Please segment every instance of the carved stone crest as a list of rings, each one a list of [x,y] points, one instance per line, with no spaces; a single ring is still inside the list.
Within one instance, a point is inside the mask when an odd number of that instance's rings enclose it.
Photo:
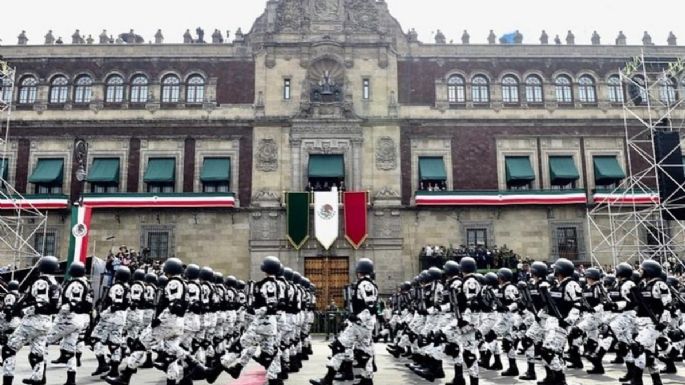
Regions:
[[[277,28],[281,31],[292,32],[299,32],[302,28],[305,20],[304,17],[305,13],[302,4],[302,0],[286,0],[281,2],[277,10],[278,22]]]
[[[259,143],[256,156],[256,166],[257,170],[265,172],[275,172],[278,168],[278,147],[274,139],[262,139]]]
[[[394,142],[392,138],[386,136],[378,139],[376,151],[376,165],[377,169],[385,171],[395,170],[397,166],[397,160],[396,147]]]
[[[333,20],[337,19],[339,10],[339,0],[314,0],[314,13],[317,19],[326,20]]]
[[[379,28],[379,19],[378,10],[375,4],[375,1],[369,0],[346,0],[346,5],[348,28],[358,31],[367,31],[376,32]]]

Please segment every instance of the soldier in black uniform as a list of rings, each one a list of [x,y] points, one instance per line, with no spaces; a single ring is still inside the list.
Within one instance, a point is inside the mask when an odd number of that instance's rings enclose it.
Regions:
[[[607,350],[600,348],[599,337],[599,328],[603,321],[603,307],[602,300],[604,296],[601,278],[602,274],[600,270],[596,268],[590,268],[585,271],[586,284],[582,294],[584,301],[584,314],[581,321],[578,325],[578,329],[587,337],[584,352],[589,361],[593,364],[593,368],[587,371],[590,374],[604,374],[604,370],[602,360]]]
[[[25,384],[34,385],[45,384],[45,373],[46,366],[44,359],[47,353],[47,340],[52,324],[52,316],[57,314],[60,297],[60,288],[53,275],[57,273],[59,266],[57,258],[50,256],[40,258],[37,267],[40,275],[30,286],[27,292],[18,305],[23,315],[21,323],[10,337],[8,343],[2,348],[3,368],[3,385],[11,385],[14,377],[17,352],[25,345],[31,344],[31,351],[28,358],[32,369],[32,373],[29,379],[22,380]]]

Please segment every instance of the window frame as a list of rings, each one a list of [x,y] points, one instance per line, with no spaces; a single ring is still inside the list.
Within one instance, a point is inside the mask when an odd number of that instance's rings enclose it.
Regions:
[[[466,103],[466,84],[465,80],[463,76],[456,74],[452,74],[454,75],[450,75],[447,81],[447,98],[449,104],[462,104]]]
[[[105,82],[105,103],[110,104],[119,104],[124,102],[125,98],[124,92],[125,86],[125,82],[124,77],[118,74],[113,74],[108,76]],[[121,82],[113,82],[116,78]]]
[[[283,81],[283,99],[286,100],[291,100],[292,95],[291,94],[291,79],[289,78],[284,78]]]
[[[46,229],[46,231],[44,232],[39,231],[34,234],[33,246],[35,251],[39,252],[41,256],[56,255],[58,248],[58,244],[59,240],[58,231],[53,229]],[[52,252],[48,254],[48,247],[50,244],[52,247]],[[44,234],[48,240],[51,236],[52,241],[47,241],[43,238]]]
[[[667,78],[665,79],[661,79],[659,86],[659,98],[661,102],[668,106],[674,105],[678,100],[678,95],[676,85],[672,78]]]
[[[370,78],[366,77],[362,79],[362,99],[366,101],[370,100],[371,96]]]
[[[180,87],[181,83],[180,79],[177,75],[173,74],[167,74],[162,78],[161,87],[161,96],[160,100],[162,104],[174,104],[180,102]],[[172,81],[173,78],[175,81],[173,84]]]
[[[11,104],[13,96],[12,94],[13,86],[11,79],[4,77],[0,86],[0,103],[3,103],[7,105]]]
[[[135,74],[131,79],[129,88],[130,92],[129,99],[132,104],[144,104],[148,102],[149,98],[149,79],[146,75],[140,74]],[[144,80],[144,83],[139,81],[139,79]]]
[[[64,75],[55,75],[50,82],[48,99],[48,103],[55,105],[63,104],[67,103],[68,99],[69,87],[69,82],[68,78]]]
[[[466,233],[466,246],[470,248],[471,247],[476,247],[480,245],[478,243],[480,239],[479,234],[483,236],[483,247],[486,248],[488,247],[488,227],[469,227],[465,229]],[[470,243],[471,238],[471,234],[475,235],[473,244]]]
[[[610,103],[615,104],[623,104],[625,101],[625,93],[621,79],[619,75],[610,75],[607,80],[608,98]]]
[[[584,104],[597,104],[597,92],[596,81],[592,76],[588,75],[582,75],[578,80],[579,101]]]
[[[537,75],[530,75],[526,77],[525,84],[525,100],[527,104],[540,104],[544,103],[544,93],[543,82],[541,78]],[[531,80],[538,82],[535,84],[531,84]]]
[[[517,77],[513,75],[505,75],[502,79],[501,84],[502,98],[502,102],[507,105],[516,105],[520,104],[520,83]]]
[[[74,104],[79,104],[83,105],[91,103],[92,99],[93,92],[93,79],[90,75],[82,74],[77,77],[74,82],[74,86],[73,97]],[[89,81],[85,83],[81,83],[84,81]]]
[[[30,105],[36,103],[37,95],[38,81],[35,76],[31,75],[22,77],[20,84],[18,94],[18,104],[23,105]],[[27,84],[29,82],[32,84]]]
[[[186,85],[186,104],[200,104],[204,103],[206,87],[206,82],[204,77],[198,74],[193,74],[187,78]]]
[[[562,104],[571,104],[574,102],[573,87],[572,88],[573,83],[571,79],[568,75],[559,75],[554,78],[555,91],[555,95],[557,103]]]
[[[473,104],[481,105],[490,104],[490,83],[487,77],[479,74],[472,77],[471,82],[471,96]]]

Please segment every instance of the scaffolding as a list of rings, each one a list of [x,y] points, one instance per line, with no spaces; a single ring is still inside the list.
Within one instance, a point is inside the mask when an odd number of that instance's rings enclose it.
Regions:
[[[0,259],[6,263],[12,262],[12,270],[32,265],[35,260],[41,256],[41,251],[45,249],[47,222],[47,214],[40,211],[16,189],[9,181],[11,159],[17,159],[15,152],[16,145],[9,142],[10,128],[12,116],[13,100],[15,93],[15,68],[11,67],[9,63],[0,59],[0,152],[0,214]],[[42,239],[42,244],[35,244],[36,239]]]
[[[683,167],[682,163],[676,164],[666,162],[667,157],[681,152],[681,146],[676,146],[660,161],[654,139],[658,132],[678,132],[678,138],[682,140],[685,119],[684,98],[678,96],[678,82],[685,68],[685,62],[681,59],[658,59],[645,57],[643,53],[627,63],[619,72],[621,101],[623,113],[627,167],[627,176],[618,186],[588,207],[587,214],[588,237],[593,263],[601,266],[600,261],[611,261],[614,266],[622,262],[640,262],[645,259],[683,263],[679,260],[685,253],[685,222],[676,220],[677,214],[685,211],[685,183],[680,183],[665,171],[677,167]],[[661,182],[672,182],[676,190],[667,196],[659,188]]]

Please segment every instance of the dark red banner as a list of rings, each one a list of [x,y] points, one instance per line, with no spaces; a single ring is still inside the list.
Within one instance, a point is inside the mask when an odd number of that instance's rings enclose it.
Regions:
[[[343,197],[345,237],[352,247],[358,250],[368,237],[367,216],[367,192],[345,192]]]

